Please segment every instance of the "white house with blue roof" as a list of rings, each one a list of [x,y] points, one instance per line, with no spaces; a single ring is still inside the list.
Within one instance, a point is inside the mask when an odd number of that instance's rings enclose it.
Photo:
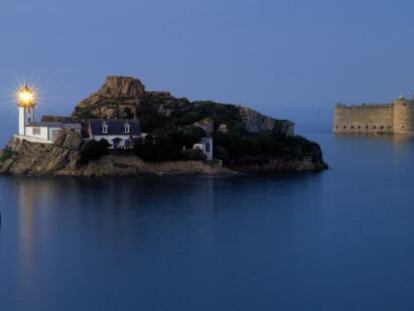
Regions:
[[[112,120],[104,119],[94,119],[88,121],[88,131],[89,139],[100,141],[100,140],[104,139],[111,145],[110,149],[129,149],[133,147],[133,140],[140,137],[141,133],[141,129],[140,124],[138,120],[126,120],[110,119]]]

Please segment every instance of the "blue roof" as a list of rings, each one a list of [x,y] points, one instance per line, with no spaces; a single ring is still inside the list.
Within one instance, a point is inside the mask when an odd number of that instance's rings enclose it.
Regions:
[[[29,127],[62,127],[62,123],[60,122],[33,122],[26,125]]]
[[[92,135],[95,136],[100,135],[98,136],[120,135],[129,135],[136,136],[141,134],[141,130],[139,121],[135,120],[130,120],[108,119],[95,119],[89,120],[89,124],[90,130]],[[129,133],[125,133],[125,125],[129,125],[130,130]],[[103,133],[103,126],[105,123],[107,126],[107,133]]]

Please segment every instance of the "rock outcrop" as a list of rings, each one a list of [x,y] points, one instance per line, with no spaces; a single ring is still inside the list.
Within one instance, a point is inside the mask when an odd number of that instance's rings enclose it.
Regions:
[[[135,155],[107,155],[83,165],[82,166],[80,152],[82,140],[79,134],[67,132],[63,132],[59,136],[54,144],[45,144],[33,143],[16,138],[11,139],[4,150],[0,152],[0,174],[35,176],[85,176],[89,177],[104,176],[130,176],[140,174],[172,175],[183,174],[226,175],[235,173],[219,165],[213,165],[207,164],[201,161],[179,161],[155,163],[144,162]],[[6,158],[5,153],[8,154]]]
[[[37,176],[46,175],[58,175],[65,171],[70,172],[76,171],[79,167],[79,161],[80,159],[79,150],[70,149],[65,146],[66,141],[70,146],[75,139],[67,137],[61,140],[59,145],[31,143],[25,140],[21,140],[17,138],[12,138],[7,145],[6,149],[10,154],[8,158],[0,162],[0,173],[18,175],[33,175]]]
[[[320,171],[326,168],[319,145],[304,138],[294,135],[294,124],[290,121],[271,118],[249,108],[228,104],[222,104],[209,101],[189,101],[186,97],[178,98],[167,92],[146,91],[142,82],[136,78],[109,76],[98,90],[76,106],[71,117],[44,116],[41,121],[74,122],[82,122],[84,134],[88,119],[130,119],[139,118],[142,131],[153,136],[161,135],[162,154],[170,155],[172,150],[179,155],[185,144],[192,145],[206,135],[214,138],[214,147],[215,159],[219,160],[226,166],[209,164],[184,157],[166,157],[159,160],[152,152],[146,159],[144,153],[140,155],[148,161],[183,160],[187,161],[162,162],[154,163],[146,162],[131,152],[103,156],[97,160],[86,160],[80,156],[85,154],[83,135],[66,130],[61,132],[53,144],[44,144],[32,143],[13,137],[0,154],[0,173],[17,175],[52,176],[62,175],[77,176],[123,176],[143,173],[160,174],[206,174],[210,175],[231,174],[238,172]]]
[[[212,119],[208,118],[204,118],[194,123],[193,126],[198,127],[204,130],[207,135],[212,135],[212,134],[214,130],[214,122]]]
[[[145,91],[145,87],[140,80],[130,77],[123,77],[109,76],[99,90],[80,102],[75,108],[72,114],[72,118],[85,119],[91,118],[104,119],[133,118],[139,117],[144,127],[144,130],[151,130],[151,125],[146,129],[145,126],[150,123],[153,118],[173,118],[186,112],[193,110],[206,103],[201,101],[191,102],[185,97],[179,98],[172,96],[170,92],[149,91]],[[209,101],[208,104],[219,106],[230,106],[234,107],[234,117],[240,119],[248,133],[258,133],[263,131],[274,130],[278,131],[282,134],[290,136],[294,135],[294,123],[287,120],[278,120],[264,115],[252,109],[246,107],[231,105],[225,105]],[[193,120],[199,124],[203,123],[207,119],[203,116],[198,120]],[[60,118],[49,116],[44,120],[60,120]],[[209,124],[208,132],[211,133]]]
[[[35,176],[84,176],[88,177],[111,176],[131,176],[141,174],[172,175],[189,175],[193,174],[210,175],[235,175],[241,173],[270,173],[286,171],[319,171],[327,168],[326,164],[320,159],[316,161],[302,160],[271,159],[263,163],[254,159],[245,159],[241,161],[231,162],[228,168],[218,164],[208,164],[201,161],[172,161],[153,163],[144,161],[134,155],[108,155],[82,165],[80,152],[82,140],[79,134],[66,131],[61,133],[54,144],[45,144],[33,143],[16,138],[11,139],[4,150],[0,152],[0,174]]]
[[[286,120],[277,120],[273,118],[264,115],[260,113],[249,108],[244,107],[240,107],[240,115],[247,131],[251,133],[257,133],[265,131],[274,130],[275,128],[282,133],[288,136],[294,136],[294,123]]]
[[[139,113],[140,101],[145,92],[145,88],[141,81],[137,79],[128,77],[124,77],[108,76],[105,81],[98,91],[94,93],[87,98],[83,100],[76,106],[72,116],[81,119],[95,118],[112,119],[127,118],[125,119],[137,118]]]
[[[111,98],[136,98],[138,99],[142,97],[145,91],[145,87],[139,79],[127,77],[114,76],[110,76],[106,78],[105,82],[97,92],[96,94],[99,96]]]

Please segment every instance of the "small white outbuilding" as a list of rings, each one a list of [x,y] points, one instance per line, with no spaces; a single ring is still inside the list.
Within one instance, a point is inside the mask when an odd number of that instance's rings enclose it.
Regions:
[[[201,140],[200,142],[193,145],[193,149],[198,149],[202,151],[206,156],[207,161],[212,161],[213,159],[213,139],[209,137],[204,137],[206,138],[201,138]]]

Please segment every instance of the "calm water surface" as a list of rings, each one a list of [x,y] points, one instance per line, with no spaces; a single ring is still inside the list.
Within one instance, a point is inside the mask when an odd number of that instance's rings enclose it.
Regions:
[[[47,179],[0,177],[2,224],[0,230],[0,310],[273,310],[414,310],[414,140],[401,137],[336,137],[329,134],[307,134],[321,143],[331,170],[322,173],[283,177],[210,178],[206,177],[142,177],[130,179],[84,180],[67,178]]]

